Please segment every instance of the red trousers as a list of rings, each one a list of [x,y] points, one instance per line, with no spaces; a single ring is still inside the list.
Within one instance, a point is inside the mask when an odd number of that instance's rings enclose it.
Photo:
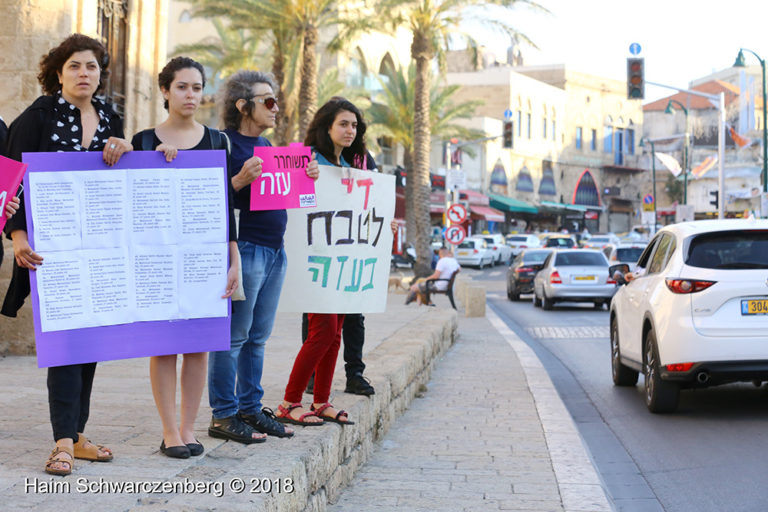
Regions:
[[[293,403],[301,402],[303,393],[313,372],[315,374],[313,403],[325,403],[329,400],[332,381],[340,345],[342,327],[344,322],[345,314],[324,314],[308,313],[308,335],[295,360],[284,396],[285,401]]]

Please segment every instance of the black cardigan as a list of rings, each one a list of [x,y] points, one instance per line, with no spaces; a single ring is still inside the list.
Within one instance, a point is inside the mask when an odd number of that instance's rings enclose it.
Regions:
[[[5,153],[8,157],[18,161],[22,161],[22,152],[44,152],[49,150],[49,144],[55,111],[56,100],[54,96],[41,96],[12,122],[9,128],[7,147]],[[14,259],[12,278],[1,309],[0,313],[10,317],[16,317],[19,310],[30,292],[29,269],[18,267]],[[13,217],[7,221],[4,230],[8,239],[14,230],[27,230],[25,206],[23,194],[21,207]],[[124,138],[124,134],[122,120],[108,103],[106,110],[110,115],[110,131],[109,136]]]

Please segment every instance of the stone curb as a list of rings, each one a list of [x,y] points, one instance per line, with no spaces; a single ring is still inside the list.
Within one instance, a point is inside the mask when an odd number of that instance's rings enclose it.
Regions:
[[[366,362],[371,370],[367,374],[375,385],[376,394],[369,398],[356,396],[344,400],[344,407],[356,421],[356,426],[324,429],[322,435],[314,440],[314,447],[296,463],[285,475],[294,477],[296,492],[289,494],[277,494],[275,501],[269,500],[260,507],[251,509],[265,512],[288,511],[320,512],[326,510],[326,504],[337,500],[341,491],[352,479],[355,473],[368,459],[373,451],[373,443],[384,435],[393,423],[407,408],[418,392],[429,381],[434,361],[455,342],[458,327],[457,314],[454,310],[435,310],[429,314],[430,323],[414,320],[400,328],[366,356]]]
[[[493,310],[489,310],[487,316],[489,321],[506,340],[516,353],[524,371],[528,386],[534,400],[542,426],[560,494],[562,504],[565,512],[609,512],[613,510],[584,442],[571,416],[539,359],[531,348],[524,342],[497,316]]]

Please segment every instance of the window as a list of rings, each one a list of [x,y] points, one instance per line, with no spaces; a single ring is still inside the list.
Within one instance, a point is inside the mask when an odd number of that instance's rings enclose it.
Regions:
[[[522,125],[522,114],[521,110],[517,110],[517,121],[516,125],[517,131],[517,138],[521,137]]]
[[[593,151],[597,151],[597,130],[595,129],[591,129],[591,135],[590,150]]]
[[[377,139],[381,152],[379,156],[379,164],[386,165],[394,165],[393,150],[392,145],[392,139],[388,137],[381,137]]]
[[[604,128],[604,152],[611,153],[613,148],[613,130],[612,126],[606,125]]]
[[[531,119],[531,114],[529,113],[526,114],[527,124],[527,138],[530,139],[531,139],[531,130],[532,126]]]
[[[768,233],[756,230],[754,231],[733,231],[717,232],[702,234],[693,239],[690,244],[689,253],[686,264],[692,266],[702,268],[735,269],[763,269],[768,268],[765,256],[768,250]]]
[[[582,149],[582,130],[581,126],[576,128],[576,132],[575,145],[576,149]]]
[[[97,14],[97,31],[100,40],[106,48],[110,58],[110,73],[104,91],[105,98],[113,105],[116,112],[123,117],[125,113],[126,91],[126,52],[127,20],[128,4],[127,0],[113,0],[109,2],[99,2]]]
[[[626,152],[631,155],[635,155],[635,136],[634,129],[628,128],[626,131]]]
[[[556,122],[557,121],[553,120],[551,122],[551,137],[553,141],[556,141]]]
[[[556,258],[555,265],[558,266],[608,266],[605,257],[601,252],[591,251],[580,251],[576,252],[558,253]]]
[[[542,117],[542,138],[546,140],[547,136],[547,120],[545,116],[543,119]]]
[[[179,18],[179,23],[187,23],[191,21],[192,17],[190,11],[185,9],[186,10],[183,10]]]
[[[658,244],[655,252],[647,269],[647,273],[650,274],[661,272],[665,267],[675,248],[674,238],[670,235],[664,234]]]

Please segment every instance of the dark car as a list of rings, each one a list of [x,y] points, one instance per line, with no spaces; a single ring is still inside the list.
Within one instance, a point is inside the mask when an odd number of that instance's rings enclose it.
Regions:
[[[519,300],[521,293],[533,293],[533,279],[536,273],[540,270],[545,259],[553,251],[550,249],[529,249],[523,251],[517,255],[508,269],[507,276],[507,295],[509,299],[514,301]]]

